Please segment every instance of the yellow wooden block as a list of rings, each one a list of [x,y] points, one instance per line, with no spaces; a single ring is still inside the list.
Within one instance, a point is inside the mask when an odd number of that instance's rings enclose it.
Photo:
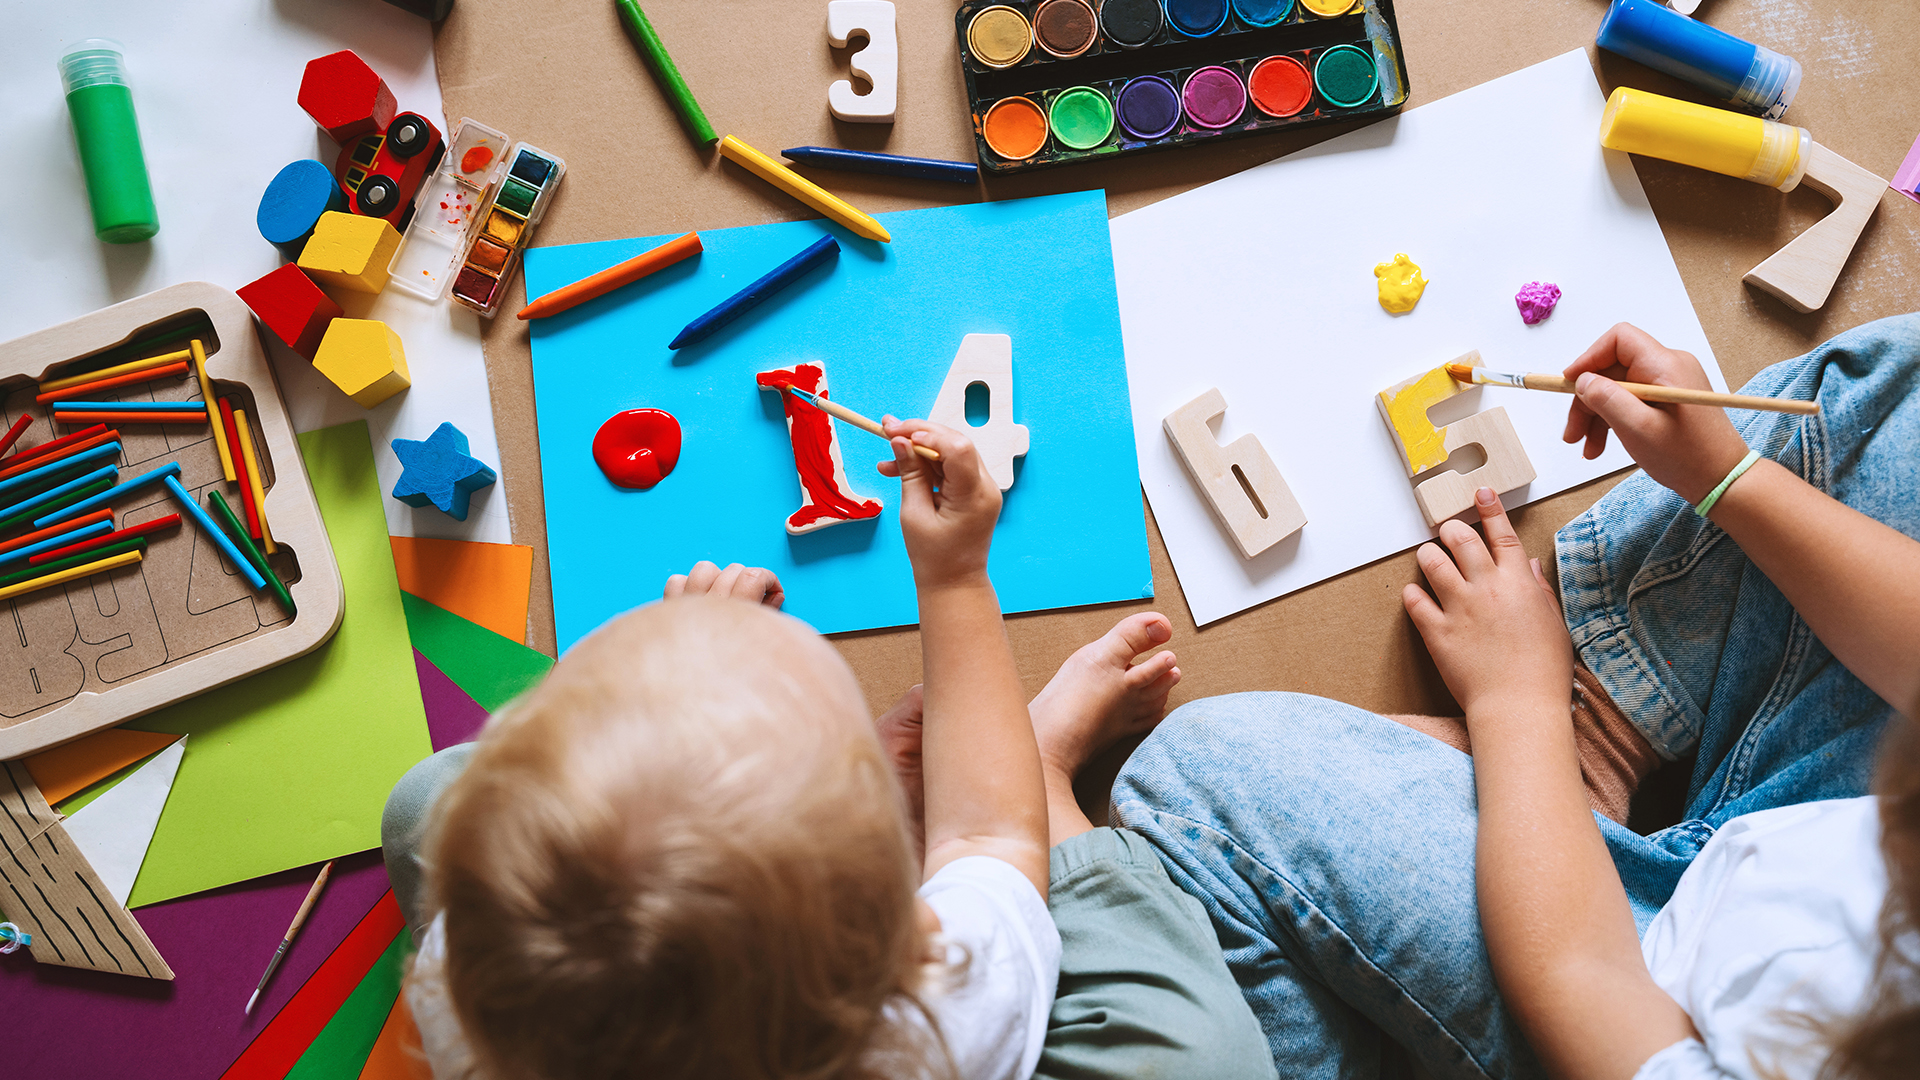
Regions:
[[[385,219],[329,211],[322,215],[296,264],[319,283],[353,291],[378,294],[389,281],[389,268],[401,237]]]
[[[335,318],[329,325],[313,360],[313,366],[362,407],[372,408],[411,384],[401,339],[382,321]]]

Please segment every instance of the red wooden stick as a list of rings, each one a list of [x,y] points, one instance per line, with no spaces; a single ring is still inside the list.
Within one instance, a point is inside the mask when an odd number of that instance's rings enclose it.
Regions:
[[[39,446],[23,450],[9,460],[9,467],[17,466],[26,461],[38,458],[82,440],[88,439],[108,430],[106,425],[100,424],[48,442]]]
[[[0,455],[5,454],[32,423],[32,415],[24,414],[13,424],[4,437],[0,437]]]
[[[207,422],[208,414],[203,410],[190,411],[120,412],[99,411],[95,412],[55,412],[55,422],[68,424],[97,422],[167,424],[198,424]]]
[[[63,447],[53,453],[37,455],[29,460],[0,469],[0,480],[8,479],[116,440],[118,432],[110,430]]]
[[[189,362],[183,361],[178,363],[129,373],[36,395],[36,402],[41,404],[71,399],[87,399],[89,394],[131,384],[150,381],[167,376],[176,376],[186,373],[191,366]]]
[[[259,509],[255,503],[251,486],[244,468],[238,468],[238,480],[248,532],[255,540],[261,537]],[[236,419],[230,398],[218,398],[222,421],[228,436],[228,441],[236,457],[236,465],[239,466],[240,444]]]
[[[58,559],[92,550],[101,546],[161,531],[178,525],[181,517],[176,513],[141,524],[128,527],[66,546],[31,556],[28,561],[29,565],[38,565]]]
[[[66,533],[100,521],[111,521],[113,513],[111,507],[103,509],[26,534],[0,544],[0,554]]]

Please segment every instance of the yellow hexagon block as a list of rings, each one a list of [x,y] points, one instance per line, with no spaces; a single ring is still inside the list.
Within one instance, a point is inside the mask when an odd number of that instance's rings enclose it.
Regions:
[[[385,219],[330,211],[322,214],[296,264],[319,283],[353,291],[376,294],[383,290],[389,279],[389,266],[402,238]]]
[[[372,408],[411,384],[400,337],[381,321],[335,318],[328,327],[313,360],[313,366],[362,407]]]

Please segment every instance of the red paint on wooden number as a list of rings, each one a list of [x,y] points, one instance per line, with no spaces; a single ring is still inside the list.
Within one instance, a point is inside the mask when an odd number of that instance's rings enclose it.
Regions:
[[[593,440],[592,451],[596,463],[611,482],[623,488],[645,490],[655,485],[671,473],[677,464],[682,440],[680,425],[670,413],[655,409],[636,409],[617,414],[602,424]]]
[[[795,386],[829,399],[824,370],[817,364],[797,364],[794,368],[760,373],[755,378],[760,388],[777,390],[782,399],[797,471],[803,488],[804,505],[787,519],[788,532],[796,533],[831,524],[877,517],[883,509],[880,501],[862,499],[846,490],[846,480],[837,450],[831,419],[825,412],[785,391],[787,386]]]

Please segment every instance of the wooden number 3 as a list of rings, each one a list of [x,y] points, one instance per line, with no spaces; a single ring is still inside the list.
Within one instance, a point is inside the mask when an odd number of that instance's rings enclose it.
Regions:
[[[864,32],[868,37],[868,44],[850,57],[850,68],[853,74],[868,81],[873,89],[867,95],[857,94],[849,80],[836,81],[829,86],[829,104],[833,115],[844,122],[891,123],[895,118],[898,96],[898,48],[894,4],[885,0],[831,0],[828,5],[828,36],[833,47],[845,47],[854,33]]]

